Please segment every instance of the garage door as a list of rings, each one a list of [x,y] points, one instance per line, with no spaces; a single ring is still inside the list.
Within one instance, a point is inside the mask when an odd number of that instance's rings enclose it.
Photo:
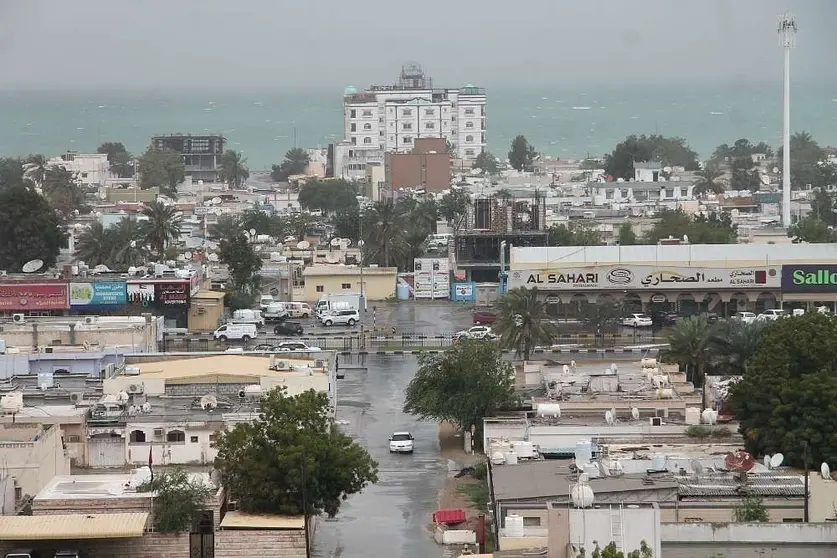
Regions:
[[[107,435],[99,435],[89,438],[88,443],[89,467],[121,467],[126,464],[125,453],[125,443],[123,438],[119,436]]]

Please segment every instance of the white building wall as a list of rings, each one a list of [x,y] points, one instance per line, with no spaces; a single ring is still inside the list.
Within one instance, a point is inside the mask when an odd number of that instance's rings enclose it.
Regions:
[[[40,437],[35,441],[6,441],[0,442],[0,459],[5,473],[16,479],[18,485],[21,489],[22,494],[36,495],[54,476],[70,474],[70,458],[65,454],[61,438],[61,429],[57,426],[52,426],[41,431]],[[26,431],[35,431],[27,427]]]
[[[657,507],[638,508],[620,507],[607,508],[579,509],[570,512],[570,543],[577,548],[584,547],[589,555],[594,550],[596,540],[602,548],[611,542],[617,543],[617,548],[627,553],[639,549],[643,540],[651,548],[653,556],[661,556],[661,537],[660,512]]]
[[[213,445],[215,433],[220,428],[216,423],[194,422],[171,423],[163,422],[137,422],[126,424],[126,459],[128,463],[139,465],[147,465],[150,447],[154,464],[164,465],[205,464],[212,463],[217,453]],[[169,441],[169,435],[176,436],[175,432],[184,432],[184,441]],[[146,442],[132,442],[131,439],[137,439],[135,432],[143,432]]]
[[[88,186],[105,184],[107,180],[114,177],[110,172],[106,154],[88,154],[76,153],[68,156],[73,160],[66,161],[60,157],[56,157],[49,160],[47,165],[54,166],[62,166],[67,170],[74,173],[79,184]]]

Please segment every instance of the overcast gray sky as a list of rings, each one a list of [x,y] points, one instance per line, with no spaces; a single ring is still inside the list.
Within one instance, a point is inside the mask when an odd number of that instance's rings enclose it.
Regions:
[[[776,31],[777,13],[790,9],[796,14],[800,32],[794,55],[794,78],[837,82],[837,32],[837,0],[482,0],[476,3],[457,0],[353,0],[0,0],[0,88],[113,88],[185,89],[209,86],[246,89],[317,89],[391,82],[404,61],[420,62],[439,86],[454,86],[467,82],[488,86],[551,86],[633,82],[682,82],[707,83],[781,79],[781,56]]]

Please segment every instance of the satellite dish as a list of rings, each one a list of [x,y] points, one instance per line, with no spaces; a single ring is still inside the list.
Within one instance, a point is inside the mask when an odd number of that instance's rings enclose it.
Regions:
[[[770,462],[771,468],[775,469],[782,465],[784,458],[783,454],[781,453],[777,453],[771,457]]]
[[[569,369],[568,365],[564,364],[563,367],[563,372],[564,374],[568,374],[569,373]]]
[[[663,168],[663,171],[666,173],[670,173],[672,172],[672,168],[669,166],[667,166]]]
[[[365,243],[363,240],[359,240],[358,242],[358,246],[362,247]]]
[[[207,410],[215,409],[217,406],[217,399],[213,394],[208,394],[203,396],[200,400],[200,404],[202,409]]]
[[[693,459],[690,463],[692,471],[697,475],[700,475],[703,471],[704,470],[702,465],[699,460],[695,459]]]
[[[772,171],[774,174],[779,172],[779,171],[778,167],[773,166]]]
[[[770,464],[771,460],[771,456],[768,454],[764,456],[763,463],[766,468],[769,469],[771,468]]]
[[[96,273],[106,273],[111,271],[107,266],[103,264],[99,264],[93,268],[93,272]]]
[[[151,404],[147,402],[142,404],[142,411],[145,413],[149,413],[151,410]]]
[[[605,420],[606,424],[611,425],[614,423],[614,416],[612,412],[608,410],[605,414]]]
[[[615,408],[611,408],[610,411],[615,421],[617,417],[617,412]]]
[[[631,415],[634,420],[635,420],[639,419],[640,415],[639,409],[635,407],[632,407],[631,410]]]
[[[25,263],[22,267],[22,271],[25,273],[31,273],[35,272],[39,270],[43,267],[44,263],[41,259],[34,259]]]
[[[220,197],[213,197],[211,201],[213,204],[218,205],[222,203],[222,201]]]
[[[262,247],[262,245],[257,245],[254,247],[254,251],[257,252],[261,251]]]
[[[341,242],[341,239],[339,238],[334,238],[330,241],[330,245],[334,247],[340,246]]]
[[[341,244],[345,244],[346,246],[347,247],[352,245],[352,239],[348,238],[344,238],[343,240],[342,238]]]
[[[107,195],[105,191],[100,191],[98,194],[99,199],[103,200],[106,199]]]
[[[301,250],[306,250],[310,247],[310,243],[307,241],[302,241],[297,244],[297,248]]]
[[[762,175],[761,178],[761,182],[766,185],[769,185],[770,181],[770,180],[769,176],[765,175]]]
[[[829,465],[825,462],[824,461],[821,465],[821,470],[820,468],[822,478],[826,480],[831,480],[831,473]]]
[[[249,231],[249,233],[251,236],[255,236],[257,231],[253,228],[252,227]]]
[[[192,257],[192,253],[188,251],[184,253],[184,257],[187,259],[191,259]]]
[[[617,365],[615,363],[611,363],[610,368],[610,370],[612,374],[616,374],[618,371]]]

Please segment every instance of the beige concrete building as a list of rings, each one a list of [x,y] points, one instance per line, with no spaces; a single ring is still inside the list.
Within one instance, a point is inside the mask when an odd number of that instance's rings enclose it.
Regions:
[[[72,404],[50,405],[31,404],[24,407],[13,415],[3,415],[1,420],[4,428],[21,427],[36,428],[55,426],[59,428],[64,447],[72,465],[87,466],[87,408],[76,406]]]
[[[361,271],[359,267],[350,265],[316,265],[303,269],[303,275],[305,282],[305,300],[314,301],[324,294],[355,293],[361,292]],[[367,301],[380,301],[394,298],[396,292],[397,268],[364,267],[363,272],[363,292]]]
[[[26,426],[20,427],[0,427],[0,461],[5,472],[14,479],[16,500],[27,497],[33,497],[57,475],[69,474],[70,468],[70,457],[64,452],[60,428],[50,425],[39,427]]]
[[[221,323],[224,310],[224,293],[215,291],[203,290],[191,297],[188,316],[188,328],[190,332],[213,332]]]

